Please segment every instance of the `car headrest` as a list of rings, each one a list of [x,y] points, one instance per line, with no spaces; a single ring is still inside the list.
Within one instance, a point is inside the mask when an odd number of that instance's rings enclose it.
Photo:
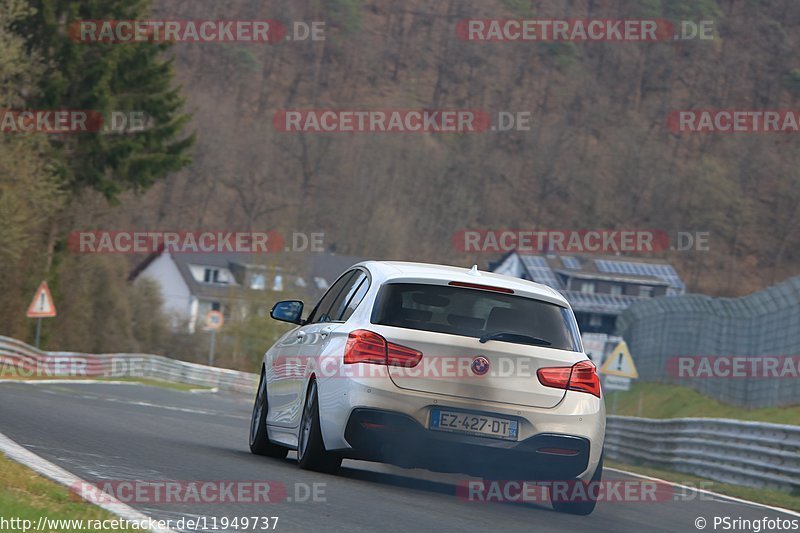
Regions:
[[[447,320],[450,325],[467,330],[483,330],[485,324],[485,320],[478,318],[464,315],[448,314],[447,316]]]
[[[403,321],[413,321],[420,322],[429,321],[432,317],[433,313],[430,311],[421,310],[405,308],[400,308],[396,318]]]
[[[486,322],[486,332],[509,331],[523,333],[530,331],[533,325],[528,317],[513,309],[502,307],[494,307],[491,311]]]

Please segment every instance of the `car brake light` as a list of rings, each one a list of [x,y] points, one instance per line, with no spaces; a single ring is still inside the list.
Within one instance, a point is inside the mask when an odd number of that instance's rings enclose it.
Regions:
[[[490,286],[486,285],[464,282],[452,281],[447,284],[450,286],[480,289],[509,294],[514,294],[514,290],[507,288]]]
[[[582,361],[573,366],[572,374],[569,381],[569,389],[577,391],[584,392],[594,395],[600,398],[600,384],[595,365],[589,361]]]
[[[345,364],[363,363],[405,367],[409,368],[414,367],[419,363],[423,355],[420,351],[401,345],[389,342],[379,334],[366,330],[361,329],[353,331],[349,334],[345,350],[344,359]]]
[[[414,349],[390,342],[387,347],[387,364],[390,366],[396,366],[410,368],[415,367],[420,361],[423,355],[421,352]]]
[[[549,368],[540,368],[537,372],[538,379],[543,386],[562,389],[568,389],[569,379],[573,367],[551,367]]]
[[[344,364],[364,363],[377,364],[385,364],[387,355],[386,340],[381,336],[373,332],[366,330],[355,330],[349,334],[344,355]]]
[[[582,361],[570,367],[550,367],[537,370],[537,376],[541,384],[548,387],[571,390],[588,393],[600,398],[600,384],[595,365],[589,361]]]

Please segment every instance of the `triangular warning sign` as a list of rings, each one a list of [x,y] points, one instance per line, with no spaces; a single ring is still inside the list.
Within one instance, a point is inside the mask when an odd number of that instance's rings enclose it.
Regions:
[[[52,317],[56,317],[56,311],[47,283],[43,281],[38,288],[30,305],[27,312],[27,317],[33,318]]]
[[[625,341],[621,341],[608,356],[600,369],[600,372],[609,375],[632,378],[639,378],[638,373],[635,366],[627,345]]]

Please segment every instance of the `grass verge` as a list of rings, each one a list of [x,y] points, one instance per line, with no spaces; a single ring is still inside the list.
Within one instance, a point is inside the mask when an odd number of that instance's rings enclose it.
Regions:
[[[614,401],[614,395],[617,395],[615,414],[659,419],[689,417],[725,418],[783,424],[797,425],[800,420],[800,405],[795,406],[752,409],[721,403],[688,387],[675,385],[652,383],[634,383],[629,391],[621,392],[609,392],[606,397],[606,404],[609,415]]]
[[[11,460],[0,453],[0,513],[5,520],[16,518],[31,521],[34,528],[38,523],[39,517],[44,516],[52,520],[84,520],[84,526],[87,520],[114,520],[118,517],[98,507],[79,499],[66,488],[41,476],[24,466]],[[49,531],[63,533],[93,530],[91,529],[77,529],[66,524],[61,527],[51,521]],[[135,531],[132,529],[119,529],[115,531]]]

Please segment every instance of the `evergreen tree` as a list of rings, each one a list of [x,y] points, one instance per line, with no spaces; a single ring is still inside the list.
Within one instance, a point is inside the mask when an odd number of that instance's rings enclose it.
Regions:
[[[190,163],[188,151],[194,140],[194,135],[181,137],[181,132],[190,116],[181,113],[183,100],[173,82],[173,60],[165,55],[169,44],[152,42],[80,42],[73,30],[83,20],[129,20],[146,19],[149,14],[149,2],[138,0],[36,0],[31,3],[36,12],[15,27],[26,38],[30,47],[38,52],[46,65],[40,95],[30,101],[28,107],[34,109],[66,109],[99,112],[105,119],[105,128],[109,125],[112,111],[126,114],[143,112],[147,120],[142,131],[108,131],[49,136],[58,173],[66,189],[74,195],[87,188],[96,190],[112,201],[125,190],[142,191],[167,174],[178,170]]]

